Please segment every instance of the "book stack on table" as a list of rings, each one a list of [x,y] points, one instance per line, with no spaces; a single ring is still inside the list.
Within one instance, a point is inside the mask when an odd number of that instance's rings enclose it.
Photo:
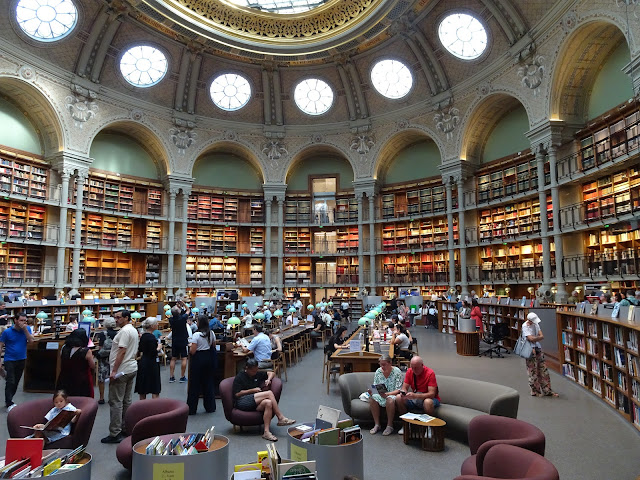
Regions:
[[[7,444],[7,449],[5,458],[0,467],[0,478],[37,478],[64,473],[82,467],[90,460],[90,456],[85,453],[85,447],[81,446],[71,451],[58,449],[49,451],[43,451],[43,439],[8,439]]]
[[[155,437],[147,446],[145,451],[147,455],[194,455],[200,453],[209,451],[214,437],[214,428],[213,426],[203,434],[195,434],[180,436],[171,440],[166,443],[162,441],[160,437]]]
[[[337,426],[321,429],[316,429],[307,425],[299,425],[295,427],[289,433],[292,437],[307,443],[323,445],[341,445],[355,442],[361,440],[361,430],[359,426],[354,424],[353,419],[347,419],[337,422]]]

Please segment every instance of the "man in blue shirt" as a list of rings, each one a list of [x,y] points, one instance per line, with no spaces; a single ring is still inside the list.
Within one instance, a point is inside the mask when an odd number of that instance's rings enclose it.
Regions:
[[[209,324],[209,328],[212,330],[220,329],[224,329],[224,324],[220,322],[220,321],[217,317],[213,317]]]
[[[271,359],[272,351],[270,338],[262,332],[263,328],[260,324],[254,324],[253,329],[254,337],[250,343],[248,348],[243,347],[243,351],[247,354],[250,350],[254,354],[254,358],[258,361],[259,368],[270,368],[272,365]]]
[[[15,406],[12,400],[16,392],[24,370],[27,353],[27,343],[33,342],[33,337],[30,329],[27,325],[27,315],[21,312],[16,315],[13,326],[5,330],[0,336],[0,355],[5,349],[4,361],[4,365],[0,364],[0,373],[6,374],[5,397],[5,402],[8,412]]]

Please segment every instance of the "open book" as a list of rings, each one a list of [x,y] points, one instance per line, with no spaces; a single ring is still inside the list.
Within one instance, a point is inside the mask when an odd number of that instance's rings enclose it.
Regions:
[[[388,391],[385,385],[381,383],[382,384],[373,385],[372,383],[371,388],[371,393],[374,394],[380,394],[388,393]]]
[[[67,426],[71,422],[74,417],[76,413],[75,411],[62,410],[53,418],[45,424],[42,428],[38,428],[31,426],[21,426],[21,428],[40,431],[50,431],[59,430]]]

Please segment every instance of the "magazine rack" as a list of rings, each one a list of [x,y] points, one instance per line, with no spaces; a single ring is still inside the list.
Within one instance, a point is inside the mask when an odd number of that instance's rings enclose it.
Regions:
[[[91,472],[92,456],[85,451],[83,458],[77,463],[82,465],[81,466],[73,470],[62,472],[57,472],[50,477],[52,478],[63,480],[91,480]],[[70,449],[60,449],[59,454],[65,455],[73,451]],[[54,451],[45,449],[42,454],[45,455]],[[0,463],[4,466],[4,458],[0,459]]]
[[[200,480],[206,472],[207,478],[218,478],[223,479],[228,478],[229,466],[229,439],[221,435],[214,435],[209,451],[191,455],[146,455],[146,447],[154,438],[144,439],[133,446],[132,473],[131,480],[147,480],[157,478],[165,478],[161,476],[163,471],[167,478],[174,478],[169,475],[174,474],[176,478],[182,478],[186,480]],[[181,436],[191,435],[191,433],[183,433],[159,436],[165,443]]]

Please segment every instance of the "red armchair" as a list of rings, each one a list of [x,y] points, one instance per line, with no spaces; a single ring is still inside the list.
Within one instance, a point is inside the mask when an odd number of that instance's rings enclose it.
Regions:
[[[234,407],[233,391],[233,385],[234,377],[223,379],[220,383],[219,389],[225,417],[234,427],[239,426],[241,430],[243,426],[259,426],[263,424],[263,412],[253,411],[252,412],[240,410]],[[278,402],[282,391],[282,382],[278,377],[274,377],[271,382],[270,388],[274,395]]]
[[[545,437],[542,431],[535,426],[523,421],[511,418],[492,415],[481,415],[471,420],[468,430],[468,437],[471,456],[466,459],[462,465],[461,470],[461,475],[483,475],[483,464],[485,456],[492,447],[498,444],[506,444],[518,446],[544,456],[545,450]]]
[[[75,424],[72,425],[71,434],[65,438],[48,444],[47,448],[54,449],[61,448],[74,449],[81,445],[87,446],[93,428],[98,408],[98,403],[94,398],[70,396],[69,400],[74,406],[82,411]],[[30,426],[44,422],[44,416],[53,406],[51,396],[45,398],[26,402],[16,406],[7,414],[7,423],[10,438],[24,438],[32,434],[32,430],[20,428],[21,425]]]
[[[484,458],[483,467],[484,476],[470,475],[460,475],[453,480],[494,480],[498,479],[511,480],[559,480],[559,473],[553,464],[544,457],[534,452],[516,446],[505,444],[498,444],[490,448]]]
[[[116,452],[117,459],[125,469],[132,470],[132,447],[141,440],[158,436],[186,432],[189,411],[187,403],[181,401],[167,398],[157,398],[137,401],[128,408],[125,417],[125,430],[131,434],[118,445]]]

